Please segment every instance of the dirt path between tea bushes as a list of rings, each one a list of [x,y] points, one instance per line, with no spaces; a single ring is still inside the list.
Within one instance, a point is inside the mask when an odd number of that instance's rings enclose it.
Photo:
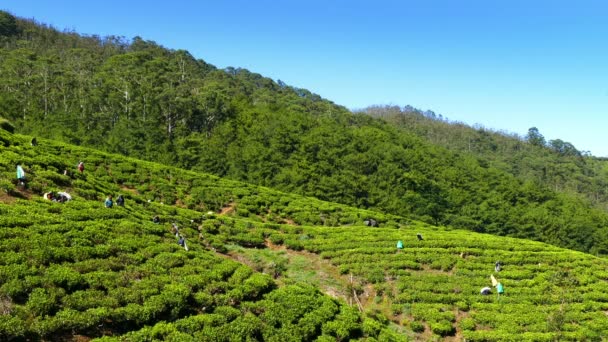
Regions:
[[[279,253],[288,260],[287,269],[282,275],[277,278],[277,282],[281,284],[288,279],[301,283],[306,283],[318,287],[320,291],[334,298],[343,300],[351,306],[358,307],[367,312],[381,311],[391,321],[403,327],[401,322],[406,318],[403,314],[395,315],[391,313],[384,299],[379,303],[376,299],[376,292],[373,285],[355,277],[345,274],[341,274],[339,268],[322,258],[317,254],[305,251],[296,251],[289,249],[282,245],[276,245],[266,239],[265,244],[268,250]],[[456,329],[455,335],[442,337],[442,341],[463,341],[462,332],[457,323],[464,318],[468,317],[469,313],[456,311],[456,321],[454,325]],[[226,256],[240,263],[245,264],[255,269],[260,266],[255,261],[249,260],[247,255],[234,250],[229,252]],[[416,341],[425,341],[432,339],[433,335],[429,325],[424,321],[425,329],[424,333],[409,335]],[[351,292],[353,288],[358,288],[357,300]],[[438,273],[450,273],[436,270],[425,270]]]
[[[299,282],[305,283],[316,286],[324,293],[334,298],[341,299],[353,306],[359,306],[358,300],[362,308],[365,308],[366,304],[375,297],[375,292],[372,285],[364,286],[362,281],[349,275],[344,275],[340,273],[339,269],[327,260],[322,259],[319,255],[305,251],[296,251],[288,249],[284,246],[274,244],[267,239],[265,244],[269,250],[277,253],[281,253],[288,261],[287,270],[277,278],[277,282],[282,283],[285,279],[289,279]],[[231,259],[249,266],[255,269],[258,265],[244,254],[237,251],[232,251],[227,254]],[[356,300],[352,292],[353,287],[358,289]]]

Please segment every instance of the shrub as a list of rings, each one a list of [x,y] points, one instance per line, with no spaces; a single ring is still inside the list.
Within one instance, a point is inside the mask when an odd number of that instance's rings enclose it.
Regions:
[[[14,194],[15,190],[15,186],[11,181],[4,179],[0,179],[0,190],[10,195]]]
[[[355,309],[351,307],[342,306],[340,313],[336,316],[335,320],[325,323],[322,327],[323,334],[333,335],[339,340],[343,340],[347,339],[352,335],[358,330],[359,316]]]
[[[367,318],[363,320],[362,329],[363,333],[369,336],[373,337],[377,337],[383,327],[381,323],[373,319],[369,319]]]
[[[285,240],[284,243],[287,248],[297,251],[300,251],[304,249],[304,247],[300,241],[294,240]]]
[[[65,307],[72,308],[79,311],[83,311],[89,309],[101,307],[118,307],[118,301],[114,298],[110,296],[106,296],[103,291],[95,290],[90,289],[85,291],[77,291],[67,296],[63,297],[62,301],[64,302]]]
[[[22,319],[14,316],[6,315],[0,315],[0,338],[6,341],[17,338],[24,337],[26,330],[26,326]]]
[[[42,316],[51,314],[55,308],[56,304],[56,298],[45,290],[44,288],[35,288],[30,295],[26,305],[30,312],[37,316]]]
[[[147,310],[141,305],[132,303],[122,307],[118,308],[111,312],[110,316],[113,321],[125,324],[133,324],[130,322],[134,322],[137,326],[143,324],[149,321],[152,317],[148,310]]]
[[[214,302],[214,300],[213,296],[208,293],[203,291],[199,291],[194,294],[194,299],[200,310],[205,311],[210,311]]]
[[[455,333],[455,329],[452,324],[452,323],[446,320],[440,320],[442,321],[433,322],[430,324],[432,332],[443,337],[446,336],[452,335]]]
[[[57,333],[60,328],[61,330],[62,322],[52,317],[47,316],[43,318],[38,317],[30,324],[29,329],[31,331],[42,337],[51,336]]]
[[[377,284],[384,282],[385,278],[384,271],[381,269],[375,268],[367,272],[367,280],[372,283]]]
[[[467,317],[468,318],[463,318],[459,323],[459,327],[463,330],[475,330],[476,325],[474,319]]]
[[[235,319],[240,316],[240,312],[239,310],[229,306],[218,306],[214,311],[214,313],[223,316],[226,321],[231,321]]]
[[[228,250],[222,240],[218,239],[209,239],[209,244],[215,252],[224,254],[228,252]]]
[[[52,266],[47,269],[46,276],[50,281],[58,286],[63,287],[67,289],[75,289],[84,282],[82,276],[76,271],[66,266]]]
[[[410,323],[410,327],[414,333],[421,333],[425,331],[425,327],[423,323],[416,321],[414,321]]]
[[[82,312],[71,309],[66,309],[59,311],[53,319],[60,325],[57,329],[67,330],[71,330],[75,332],[84,332],[89,329],[96,326],[103,321],[109,316],[109,312],[107,308],[96,308]]]
[[[0,288],[0,293],[9,297],[13,299],[14,302],[18,302],[25,301],[27,297],[27,289],[25,288],[25,284],[21,281],[17,279],[13,279],[3,284]]]
[[[12,123],[6,119],[2,118],[0,118],[0,129],[2,129],[13,134],[15,129]]]
[[[261,295],[267,292],[274,287],[274,283],[271,278],[266,275],[258,273],[255,273],[244,282],[243,286],[244,295],[246,299],[252,300],[257,298]]]
[[[469,311],[470,307],[470,304],[466,301],[459,301],[455,303],[455,304],[458,309],[458,310],[466,312]]]
[[[269,238],[272,243],[276,245],[282,245],[284,241],[284,238],[278,234],[271,234]]]

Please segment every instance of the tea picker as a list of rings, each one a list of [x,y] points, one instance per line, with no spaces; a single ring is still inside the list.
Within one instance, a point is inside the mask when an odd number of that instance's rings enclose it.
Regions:
[[[504,294],[504,286],[499,282],[496,286],[497,292],[499,296],[502,294]]]
[[[119,207],[120,206],[124,207],[124,202],[125,202],[124,198],[120,193],[116,201],[116,203]]]
[[[172,223],[171,232],[176,235],[174,236],[177,238],[179,238],[180,234],[179,236],[179,229],[176,223]]]
[[[108,195],[108,196],[104,202],[105,207],[108,208],[112,208],[113,206],[113,202],[112,195]]]
[[[16,168],[16,176],[19,183],[19,185],[26,187],[26,175],[24,170],[21,165],[18,164]]]
[[[72,200],[72,196],[69,193],[65,192],[58,192],[57,195],[57,201],[61,203],[64,203],[68,201]]]
[[[179,235],[178,244],[183,247],[187,252],[188,250],[188,249],[185,239],[182,235]]]
[[[489,277],[491,278],[492,286],[495,287],[496,287],[497,293],[498,298],[500,299],[500,295],[503,294],[504,294],[504,287],[502,283],[498,282],[494,276],[492,275]]]
[[[378,227],[379,225],[377,221],[375,219],[372,218],[364,220],[364,225],[372,227]]]

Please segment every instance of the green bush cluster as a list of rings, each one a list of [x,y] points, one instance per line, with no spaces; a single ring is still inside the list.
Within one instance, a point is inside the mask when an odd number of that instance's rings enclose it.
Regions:
[[[228,251],[227,246],[234,245],[262,250],[272,234],[276,243],[283,239],[280,230],[283,226],[266,220],[268,209],[256,210],[254,219],[244,218],[235,213],[227,215],[209,214],[241,199],[261,201],[257,189],[246,187],[236,196],[241,184],[191,172],[181,172],[165,167],[42,140],[35,148],[25,144],[29,139],[12,136],[0,156],[0,180],[8,183],[13,174],[14,162],[19,158],[27,169],[31,181],[29,189],[9,188],[8,196],[20,196],[0,206],[0,340],[45,340],[77,335],[104,340],[232,340],[244,337],[259,340],[311,340],[319,338],[356,338],[385,333],[386,325],[367,320],[371,329],[363,330],[361,318],[357,312],[311,287],[278,287],[273,279],[285,270],[285,261],[277,260],[261,264],[259,271],[217,255]],[[71,192],[74,200],[64,203],[53,202],[42,198],[42,193],[50,190]],[[119,193],[126,197],[126,207],[104,208],[102,201],[105,196]],[[174,222],[187,240],[189,251],[179,246],[171,229]],[[81,174],[74,170],[78,160],[85,160],[85,172]],[[200,190],[198,196],[188,197],[194,186]],[[256,202],[256,206],[269,206],[271,202]],[[298,237],[294,241],[302,243],[311,239]],[[161,218],[160,224],[152,222],[154,215]],[[276,196],[276,192],[264,189],[263,193]],[[64,168],[72,172],[63,176]]]
[[[0,129],[2,129],[10,133],[14,133],[15,127],[14,129],[14,125],[8,120],[3,118],[0,118]]]
[[[352,274],[371,284],[375,283],[383,289],[375,294],[391,305],[393,317],[403,314],[407,316],[401,323],[416,333],[422,333],[426,324],[435,336],[454,336],[459,329],[467,339],[496,341],[517,340],[522,336],[523,340],[558,340],[576,341],[586,332],[596,332],[589,336],[603,336],[608,320],[607,316],[595,313],[608,307],[600,282],[607,279],[603,269],[608,265],[604,259],[532,241],[496,237],[455,230],[430,229],[416,224],[398,229],[361,227],[285,227],[274,233],[285,239],[287,248],[303,249],[315,253],[334,264],[342,274]],[[494,288],[491,296],[481,296],[478,291],[485,286],[491,286],[490,273],[506,286],[506,293],[499,297]],[[499,260],[503,263],[503,269],[498,273],[494,271],[494,263]],[[401,239],[406,247],[398,251],[395,243]],[[423,233],[424,241],[418,241],[416,233]],[[309,239],[298,239],[305,234]],[[393,288],[384,288],[391,283]]]

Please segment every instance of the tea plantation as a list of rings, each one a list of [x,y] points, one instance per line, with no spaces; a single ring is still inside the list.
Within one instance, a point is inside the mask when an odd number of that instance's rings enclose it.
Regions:
[[[424,340],[510,341],[600,341],[608,338],[608,260],[535,242],[434,227],[400,217],[356,209],[206,175],[45,140],[31,147],[30,138],[0,131],[0,340],[105,341],[292,341],[314,340],[329,341],[359,340],[378,341]],[[350,279],[341,291],[353,295],[345,300],[332,298],[313,285],[293,277],[294,264],[284,258],[286,253],[323,262],[336,269],[335,280]],[[490,274],[505,286],[505,294],[482,296],[478,290],[491,285]],[[62,204],[41,198],[43,192],[68,191],[74,199]],[[104,208],[103,201],[109,194],[125,196],[125,207]],[[15,168],[18,163],[25,169],[28,182],[25,188],[15,182]],[[175,223],[186,240],[188,251],[177,244],[171,225]],[[380,227],[363,226],[363,220],[374,218]],[[80,160],[86,165],[83,174],[75,169]],[[504,268],[495,273],[494,263],[500,259]],[[404,249],[395,248],[398,240],[404,241]]]
[[[280,227],[278,233],[288,247],[307,250],[314,253],[336,265],[342,274],[352,274],[364,280],[362,284],[373,284],[373,289],[360,295],[372,297],[374,303],[369,306],[371,312],[381,313],[388,319],[423,334],[430,333],[441,336],[454,336],[466,341],[600,341],[608,338],[608,273],[606,260],[578,252],[570,251],[536,242],[457,231],[428,228],[413,225],[395,229],[388,228],[344,227],[328,229],[321,227]],[[506,287],[504,294],[480,295],[480,288],[492,285],[490,274]],[[503,266],[499,273],[494,270],[495,261],[500,261]],[[398,250],[395,243],[402,240],[405,248]],[[421,233],[423,240],[417,240],[417,233]]]
[[[294,284],[278,287],[273,278],[219,254],[225,242],[238,243],[244,246],[262,246],[263,231],[250,222],[234,220],[232,225],[218,227],[219,231],[230,237],[225,240],[199,235],[199,225],[214,221],[208,211],[218,210],[231,201],[240,204],[236,212],[248,217],[273,201],[287,203],[280,210],[294,213],[291,219],[306,222],[325,203],[293,197],[259,189],[210,177],[46,141],[30,147],[30,138],[12,135],[0,129],[0,341],[46,340],[84,341],[99,337],[104,341],[170,340],[175,341],[217,341],[260,340],[277,341],[375,339],[399,340],[403,338],[389,325],[361,315],[356,309],[337,301],[306,284]],[[120,193],[126,198],[125,207],[104,208],[103,200],[107,195]],[[42,193],[64,191],[73,196],[73,200],[63,203],[45,200]],[[22,165],[27,175],[27,188],[17,185],[14,169],[17,164]],[[178,245],[171,228],[174,222],[186,240],[188,251]],[[355,218],[358,212],[346,210],[330,216],[333,220]],[[82,174],[75,169],[79,159],[86,164]],[[159,216],[159,224],[152,221],[154,216]]]

